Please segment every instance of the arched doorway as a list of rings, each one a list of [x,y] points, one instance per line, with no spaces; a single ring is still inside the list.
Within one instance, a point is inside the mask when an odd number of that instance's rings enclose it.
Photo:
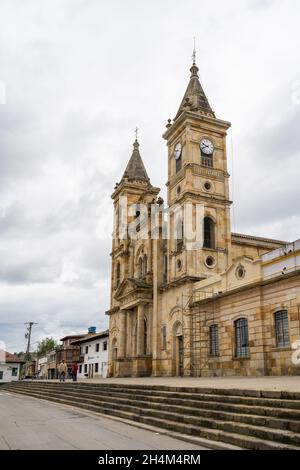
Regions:
[[[182,329],[182,325],[179,321],[174,324],[173,331],[173,361],[172,367],[173,371],[173,375],[178,376],[183,376],[184,374],[184,349]]]

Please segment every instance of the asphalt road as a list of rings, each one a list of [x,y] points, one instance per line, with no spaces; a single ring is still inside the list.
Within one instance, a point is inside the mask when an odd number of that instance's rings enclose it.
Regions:
[[[200,450],[204,448],[161,434],[131,426],[122,422],[91,414],[87,414],[78,410],[25,396],[11,394],[0,390],[0,449],[37,450],[41,449],[60,450],[73,450],[77,449],[86,450],[171,450]]]

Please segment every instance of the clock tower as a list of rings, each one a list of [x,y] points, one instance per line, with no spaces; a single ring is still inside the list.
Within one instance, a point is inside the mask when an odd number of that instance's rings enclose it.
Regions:
[[[227,269],[231,262],[231,226],[230,222],[229,175],[227,169],[226,138],[230,123],[226,121],[218,119],[212,109],[200,83],[198,74],[199,70],[196,64],[194,55],[193,65],[190,70],[191,74],[189,83],[177,113],[173,121],[168,120],[167,129],[163,136],[167,142],[168,150],[168,203],[171,210],[171,235],[168,241],[169,282],[179,278],[202,279],[221,272]],[[189,211],[183,210],[178,220],[174,219],[172,207],[189,207]],[[187,227],[198,233],[194,241],[187,237]],[[181,232],[176,229],[181,228]]]

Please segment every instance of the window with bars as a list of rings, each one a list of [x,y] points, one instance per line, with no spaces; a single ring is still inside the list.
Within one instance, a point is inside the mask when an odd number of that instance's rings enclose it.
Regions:
[[[209,329],[210,339],[210,355],[213,356],[219,356],[219,338],[218,325],[216,324],[212,325],[211,325]]]
[[[248,327],[248,320],[245,318],[241,318],[235,321],[235,341],[236,353],[236,357],[248,357],[250,354],[249,342]]]
[[[275,322],[276,342],[278,347],[286,347],[290,345],[289,330],[288,316],[288,312],[286,310],[282,310],[275,313]]]
[[[212,168],[213,166],[213,160],[212,155],[210,156],[206,156],[202,155],[201,160],[202,166],[208,167]]]

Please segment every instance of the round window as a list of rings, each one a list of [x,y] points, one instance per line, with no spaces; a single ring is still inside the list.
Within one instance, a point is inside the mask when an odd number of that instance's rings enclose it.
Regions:
[[[212,268],[215,266],[215,260],[212,256],[208,256],[205,260],[205,263],[207,267]]]
[[[207,180],[204,184],[204,187],[206,191],[210,191],[212,188],[212,186],[210,182],[208,181]]]
[[[246,271],[244,267],[245,266],[239,265],[236,270],[236,277],[239,279],[243,279],[245,277]]]

